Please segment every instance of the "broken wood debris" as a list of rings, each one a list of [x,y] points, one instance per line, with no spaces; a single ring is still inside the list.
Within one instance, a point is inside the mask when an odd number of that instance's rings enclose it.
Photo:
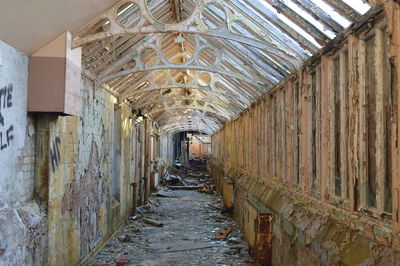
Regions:
[[[127,234],[123,236],[118,238],[120,241],[125,243],[132,242],[132,239],[130,235]]]
[[[157,221],[144,217],[143,216],[143,221],[147,223],[155,226],[162,227],[164,224],[161,222]]]
[[[130,260],[128,259],[122,258],[120,258],[116,260],[116,264],[114,265],[119,266],[121,266],[126,265],[130,263]]]
[[[223,208],[213,204],[209,204],[207,205],[215,209],[222,211],[223,209]]]
[[[207,184],[198,190],[200,191],[198,192],[208,194],[213,194],[215,190],[215,186]]]
[[[217,233],[214,239],[218,241],[221,241],[226,240],[226,239],[232,231],[232,226],[226,226]]]
[[[175,194],[164,190],[161,190],[155,193],[152,193],[152,195],[160,197],[178,198],[179,198],[179,196]]]
[[[181,189],[186,190],[192,190],[201,189],[204,187],[202,186],[169,186],[170,189],[177,190]]]
[[[171,243],[171,246],[167,246],[160,244],[154,244],[148,247],[147,249],[161,253],[177,252],[195,250],[211,248],[216,247],[216,245],[215,244],[205,243],[198,243],[191,241],[181,241],[179,242],[175,242]]]

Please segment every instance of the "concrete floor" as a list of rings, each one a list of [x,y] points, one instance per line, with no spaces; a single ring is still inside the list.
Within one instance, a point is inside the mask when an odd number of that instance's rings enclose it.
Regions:
[[[248,253],[248,247],[234,221],[228,214],[221,214],[221,210],[214,207],[218,206],[223,207],[220,197],[215,194],[204,194],[194,190],[177,190],[169,192],[175,197],[152,197],[153,203],[149,209],[142,209],[145,217],[165,223],[161,228],[147,224],[140,218],[135,221],[131,220],[127,225],[120,229],[114,238],[90,261],[89,265],[116,265],[117,259],[126,259],[127,265],[256,265]],[[233,226],[233,231],[225,241],[215,241],[214,237],[224,226]]]

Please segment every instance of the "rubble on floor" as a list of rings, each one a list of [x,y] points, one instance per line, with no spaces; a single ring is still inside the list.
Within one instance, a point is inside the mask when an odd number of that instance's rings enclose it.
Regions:
[[[166,187],[153,194],[151,199],[153,203],[150,208],[140,208],[138,214],[139,218],[130,219],[128,224],[119,230],[115,237],[90,261],[89,265],[97,266],[104,265],[227,265],[256,265],[248,253],[248,246],[230,214],[224,213],[222,201],[217,194],[204,194],[194,190],[180,190],[168,191]],[[197,166],[184,175],[180,175],[182,180],[194,185],[204,184],[213,185],[213,180],[203,168]],[[224,236],[216,240],[216,236],[222,231],[226,232]],[[162,227],[150,223],[146,220],[162,223]]]

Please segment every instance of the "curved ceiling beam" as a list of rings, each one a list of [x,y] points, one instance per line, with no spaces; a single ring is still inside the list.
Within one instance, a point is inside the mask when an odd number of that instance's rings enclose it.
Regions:
[[[185,86],[182,86],[170,85],[155,87],[147,87],[140,89],[130,91],[126,91],[125,93],[120,94],[121,99],[123,100],[148,92],[165,90],[172,89],[188,89],[193,90],[204,91],[211,94],[221,95],[222,96],[230,99],[234,101],[240,101],[240,97],[237,95],[231,93],[223,90],[215,90],[213,89],[209,86],[195,86],[188,84],[181,84]]]
[[[197,118],[207,124],[210,122],[217,125],[222,125],[224,120],[220,120],[214,117],[205,115],[205,114],[199,111],[195,111],[188,114],[183,115],[179,115],[169,116],[164,114],[160,116],[155,120],[158,124],[162,126],[163,125],[172,119],[180,119]]]
[[[230,95],[226,93],[221,93],[210,91],[206,89],[207,95],[198,95],[192,91],[199,91],[203,90],[203,88],[184,87],[187,89],[191,89],[192,95],[185,97],[171,97],[172,95],[176,96],[176,93],[166,96],[159,93],[145,93],[147,92],[158,91],[172,89],[180,89],[183,87],[175,88],[174,86],[170,88],[166,88],[152,89],[140,89],[140,92],[136,93],[136,90],[134,95],[128,95],[125,97],[121,97],[121,101],[128,99],[133,105],[137,106],[135,102],[139,102],[140,103],[138,108],[141,108],[146,105],[152,104],[157,102],[168,101],[190,100],[191,101],[204,101],[209,103],[224,102],[220,98],[225,99],[230,102],[231,107],[235,106],[239,109],[243,110],[247,108],[250,104],[242,101],[235,96],[237,95]],[[130,99],[136,95],[140,95],[140,97],[136,97],[134,100]],[[142,94],[145,99],[142,99]],[[154,100],[155,96],[157,98]]]
[[[177,69],[182,70],[193,70],[205,72],[218,74],[224,76],[236,79],[247,83],[263,90],[265,90],[273,84],[265,84],[264,81],[258,80],[253,77],[253,78],[234,72],[225,70],[220,68],[216,66],[201,66],[185,65],[187,64],[181,65],[174,64],[170,63],[172,64],[140,67],[140,66],[115,73],[100,79],[99,84],[103,84],[110,80],[131,74],[146,72],[150,71],[165,70]]]
[[[130,0],[135,4],[137,9],[135,15],[138,19],[136,25],[126,27],[118,22],[117,16],[119,7],[127,2],[122,0],[82,28],[74,35],[73,44],[74,48],[105,39],[109,37],[130,34],[134,35],[143,34],[168,33],[183,33],[196,34],[220,38],[245,44],[249,46],[263,50],[281,57],[283,60],[294,61],[294,66],[299,67],[302,61],[298,59],[299,54],[292,51],[281,49],[283,43],[275,36],[258,27],[257,29],[258,37],[252,38],[237,34],[235,34],[231,31],[233,24],[239,21],[243,23],[252,25],[253,23],[239,14],[234,14],[230,9],[228,4],[221,0],[210,0],[196,1],[194,10],[190,17],[185,20],[175,24],[166,24],[158,22],[151,14],[146,4],[145,0]],[[203,21],[203,10],[207,5],[212,3],[216,3],[223,8],[226,18],[222,25],[218,28],[214,29],[209,28]],[[95,33],[86,37],[85,34],[95,24],[104,19],[108,20],[107,25],[109,29],[99,33]]]
[[[173,122],[163,126],[162,126],[159,128],[166,129],[178,126],[187,125],[191,124],[192,125],[204,125],[204,128],[208,128],[213,131],[215,131],[220,128],[221,125],[214,125],[216,124],[211,125],[204,123],[204,121],[196,119],[182,119],[184,120],[170,121]]]
[[[243,36],[231,33],[224,30],[211,30],[207,32],[204,32],[196,28],[190,27],[191,28],[175,29],[168,29],[160,30],[156,29],[144,30],[135,30],[135,28],[127,30],[122,29],[112,32],[97,33],[88,37],[76,37],[73,41],[73,47],[76,48],[95,42],[103,40],[108,38],[113,37],[121,36],[129,34],[136,35],[148,35],[160,33],[174,33],[193,34],[197,34],[215,38],[224,39],[237,42],[271,53],[280,57],[287,60],[293,61],[296,59],[293,55],[289,55],[284,51],[278,48],[264,42],[253,39]],[[298,67],[301,63],[297,63],[293,66]]]
[[[166,131],[166,133],[171,134],[175,134],[175,133],[191,131],[195,132],[199,132],[205,135],[211,136],[216,132],[209,131],[203,129],[193,128],[177,128],[175,129],[171,129],[173,130]]]
[[[138,104],[133,103],[133,106],[138,109],[144,108],[144,107],[155,104],[159,103],[163,103],[171,101],[177,102],[178,101],[202,101],[208,104],[219,106],[219,107],[227,109],[229,108],[229,104],[224,103],[218,99],[216,98],[213,99],[208,97],[202,98],[195,98],[191,96],[189,97],[161,97],[155,100],[145,101],[147,102],[141,102]]]
[[[176,130],[189,131],[198,131],[200,130],[207,133],[207,135],[212,135],[220,129],[220,128],[215,129],[211,129],[203,125],[199,125],[195,123],[196,124],[192,124],[184,125],[185,124],[177,125],[172,127],[160,129],[163,131],[168,132],[175,132]]]
[[[212,120],[214,119],[210,117],[206,118],[203,119],[202,117],[198,116],[180,116],[176,117],[170,117],[159,122],[158,123],[160,127],[168,126],[169,125],[174,123],[178,121],[192,121],[206,124],[210,127],[215,127],[217,128],[222,126],[222,124],[218,121]],[[207,123],[205,121],[206,119]]]
[[[170,73],[165,73],[168,80],[162,85],[157,84],[153,78],[156,71],[154,71],[147,74],[143,77],[133,83],[128,85],[128,88],[123,90],[120,94],[121,99],[125,99],[136,96],[140,94],[156,90],[173,89],[181,88],[186,89],[196,90],[209,92],[211,93],[220,94],[226,97],[239,102],[247,106],[251,105],[251,99],[242,93],[234,90],[227,86],[227,90],[220,89],[216,87],[217,82],[221,83],[222,85],[226,83],[219,77],[215,74],[209,72],[210,80],[209,85],[204,86],[200,85],[201,83],[205,84],[205,81],[202,80],[199,73],[195,73],[191,81],[184,83],[179,83],[174,80],[169,74]],[[146,83],[146,84],[142,86],[140,85]]]
[[[234,67],[241,73],[247,73],[247,76],[253,77],[253,73],[256,69],[247,66],[243,63],[248,61],[250,50],[241,45],[232,46],[231,44],[225,44],[226,47],[234,47],[236,55],[235,55],[228,49],[215,48],[218,47],[224,47],[224,44],[219,42],[212,42],[198,36],[195,36],[195,45],[193,53],[188,60],[177,64],[179,65],[201,65],[200,51],[204,49],[208,49],[212,51],[215,58],[214,66],[219,66],[229,58],[234,61]],[[166,59],[162,51],[162,36],[156,35],[151,37],[139,44],[131,48],[126,54],[116,61],[108,66],[103,72],[99,74],[99,80],[103,79],[108,76],[125,68],[124,66],[128,63],[134,62],[140,64],[142,69],[144,66],[141,57],[142,51],[147,48],[153,49],[156,53],[154,61],[159,62],[165,65],[167,64],[171,64],[171,58]],[[280,80],[282,74],[279,68],[282,67],[271,61],[269,62],[271,66],[263,64],[261,73],[267,74],[260,81],[268,83],[274,83]],[[286,67],[291,68],[288,66],[284,66]]]
[[[217,111],[210,108],[198,106],[193,106],[189,105],[185,107],[179,106],[166,107],[159,109],[161,108],[151,110],[148,114],[150,116],[154,115],[155,113],[168,111],[185,110],[197,110],[214,114],[223,117],[229,121],[231,120],[231,119],[230,115],[226,114],[225,112],[223,113]]]
[[[180,110],[178,109],[185,110],[189,109],[202,110],[211,113],[217,114],[222,116],[229,121],[231,121],[231,119],[237,115],[234,111],[228,108],[222,107],[218,105],[209,104],[202,106],[201,105],[192,103],[192,104],[186,106],[181,104],[175,104],[171,106],[166,105],[165,103],[160,106],[153,106],[149,108],[144,108],[143,111],[148,114],[150,115],[158,112],[172,110]]]
[[[200,124],[200,125],[196,123],[196,124],[191,125],[187,124],[176,125],[166,128],[162,128],[161,130],[166,132],[173,133],[180,131],[200,131],[204,132],[208,135],[211,135],[215,133],[218,129],[211,129],[204,125],[205,124]]]

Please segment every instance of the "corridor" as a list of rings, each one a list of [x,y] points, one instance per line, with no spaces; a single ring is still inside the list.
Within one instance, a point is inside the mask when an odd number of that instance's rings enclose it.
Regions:
[[[400,0],[24,0],[0,0],[0,266],[173,265],[280,265],[284,266],[345,265],[400,265]]]
[[[161,194],[154,193],[149,202],[148,208],[140,208],[140,212],[134,220],[130,219],[116,234],[99,252],[88,264],[93,266],[108,265],[115,265],[117,261],[122,265],[141,265],[145,266],[156,265],[254,265],[254,262],[250,256],[247,244],[240,230],[235,224],[231,213],[224,212],[221,198],[212,189],[211,194],[202,193],[197,190],[181,190],[162,190]],[[191,169],[186,176],[195,176],[187,179],[197,179],[207,174],[204,166]],[[233,229],[227,236],[217,240],[218,233],[227,226]],[[163,223],[162,227],[144,222],[143,217]],[[212,178],[208,177],[208,182],[213,183]]]

